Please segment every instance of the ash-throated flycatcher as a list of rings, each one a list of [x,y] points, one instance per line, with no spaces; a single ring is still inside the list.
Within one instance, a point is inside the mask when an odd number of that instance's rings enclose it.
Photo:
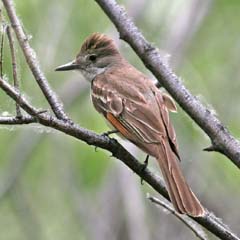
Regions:
[[[201,216],[205,213],[204,209],[196,197],[187,184],[180,168],[179,162],[180,158],[174,129],[169,119],[168,111],[176,111],[176,107],[172,99],[167,95],[159,90],[150,79],[127,62],[120,54],[112,39],[102,34],[94,33],[85,40],[75,60],[69,63],[58,67],[56,71],[76,70],[80,71],[87,80],[91,82],[91,95],[93,104],[97,111],[103,115],[111,124],[116,129],[126,138],[148,154],[156,158],[160,166],[164,178],[166,182],[170,198],[176,210],[181,213],[185,213],[192,216]]]

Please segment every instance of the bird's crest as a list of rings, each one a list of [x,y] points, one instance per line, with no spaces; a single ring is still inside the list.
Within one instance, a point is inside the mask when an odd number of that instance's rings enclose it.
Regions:
[[[80,52],[82,53],[98,51],[107,55],[113,55],[118,53],[118,52],[117,48],[112,39],[105,35],[100,33],[94,33],[88,37],[84,42],[81,48]]]

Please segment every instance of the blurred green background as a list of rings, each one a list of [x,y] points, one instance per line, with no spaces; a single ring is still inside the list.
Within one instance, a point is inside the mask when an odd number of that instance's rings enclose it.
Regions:
[[[105,240],[195,239],[194,234],[168,212],[153,205],[146,197],[147,193],[162,198],[145,184],[141,186],[139,178],[119,161],[110,157],[109,153],[100,149],[95,152],[94,148],[61,133],[37,125],[17,126],[6,126],[0,125],[0,240],[38,239]],[[174,69],[191,92],[213,111],[237,139],[240,133],[239,123],[240,115],[240,80],[240,33],[239,29],[240,15],[240,0],[204,0],[150,0],[126,0],[118,2],[124,5],[130,15],[149,41],[159,48],[164,58]],[[89,95],[89,85],[78,73],[62,73],[54,72],[54,68],[73,59],[85,38],[93,32],[103,32],[113,37],[117,42],[123,54],[131,63],[154,79],[127,44],[118,40],[118,32],[94,1],[84,0],[27,0],[15,2],[18,14],[22,21],[31,44],[36,51],[40,63],[51,85],[63,101],[67,112],[75,122],[86,128],[101,133],[109,129],[103,119],[93,109]],[[240,187],[240,171],[225,157],[217,153],[206,153],[201,150],[210,145],[209,139],[179,107],[178,114],[170,114],[177,133],[182,159],[182,168],[191,187],[205,207],[211,210],[240,235]],[[49,108],[25,62],[20,49],[18,47],[18,69],[21,79],[21,90],[28,100],[41,109]],[[0,114],[5,116],[14,114],[14,103],[0,90]],[[4,56],[4,74],[12,81],[8,46],[5,41]],[[145,156],[129,143],[120,140],[133,154],[144,160]],[[152,160],[149,167],[153,171],[158,172],[157,164]],[[217,239],[209,233],[209,239]]]

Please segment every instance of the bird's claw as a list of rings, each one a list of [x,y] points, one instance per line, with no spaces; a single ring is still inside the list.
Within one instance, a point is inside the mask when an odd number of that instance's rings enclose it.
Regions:
[[[141,173],[143,173],[146,169],[148,165],[149,156],[148,154],[142,166]],[[143,185],[143,178],[141,178],[141,185]]]
[[[117,130],[110,130],[112,131],[108,131],[101,134],[101,136],[108,137],[112,134],[120,132]]]

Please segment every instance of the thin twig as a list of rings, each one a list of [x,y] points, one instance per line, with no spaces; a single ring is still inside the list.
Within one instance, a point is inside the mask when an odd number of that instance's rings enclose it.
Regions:
[[[52,109],[57,118],[60,119],[67,121],[69,120],[69,118],[66,114],[63,109],[63,105],[59,99],[58,98],[56,94],[51,88],[43,72],[41,71],[39,63],[37,59],[35,51],[30,46],[28,38],[25,33],[19,18],[17,16],[13,1],[11,0],[2,0],[6,10],[12,26],[16,34],[18,41],[23,52],[27,63],[33,75],[44,95]]]
[[[185,224],[188,228],[192,230],[198,238],[202,240],[206,240],[208,239],[205,233],[200,227],[201,226],[196,225],[196,223],[194,223],[192,219],[191,219],[185,215],[180,214],[174,210],[174,208],[169,204],[165,201],[164,201],[152,196],[147,196],[148,199],[152,202],[156,204],[161,206],[172,214]]]
[[[147,41],[131,19],[128,16],[124,8],[120,7],[115,0],[95,0],[100,6],[113,23],[114,23],[120,34],[120,38],[128,42],[146,66],[155,76],[159,80],[161,85],[167,90],[178,103],[211,139],[212,144],[218,152],[222,153],[228,157],[239,169],[240,167],[240,142],[228,133],[229,132],[215,115],[208,109],[195,97],[189,91],[182,83],[181,79],[174,73],[170,67],[165,64],[160,54],[158,49],[154,47]]]
[[[12,70],[13,76],[14,86],[19,92],[19,85],[20,87],[19,80],[17,70],[16,53],[14,42],[14,40],[11,27],[8,25],[6,28],[6,30],[8,38],[11,54],[12,64]],[[22,116],[20,108],[17,102],[16,103],[16,116],[19,118],[23,117]]]
[[[39,146],[40,141],[44,139],[45,135],[41,134],[32,134],[30,128],[29,131],[25,131],[21,133],[17,140],[16,139],[17,144],[14,144],[10,152],[9,150],[10,156],[6,158],[8,159],[9,165],[3,172],[6,174],[2,176],[0,180],[0,201],[8,194],[18,181],[26,167],[29,159],[31,159],[31,155],[36,147]],[[67,107],[71,106],[71,104],[79,98],[86,90],[86,86],[82,85],[76,85],[76,79],[66,82],[67,83],[60,87],[59,91],[60,95],[63,99],[66,98],[65,105]],[[15,117],[11,117],[0,117],[0,124],[9,125],[26,124],[33,123],[37,122],[37,118],[29,116],[24,116],[20,119]],[[21,153],[19,156],[19,152]]]
[[[0,51],[0,75],[2,79],[3,76],[3,62],[4,46],[5,30],[5,25],[3,21],[2,21],[1,25],[2,23],[1,29],[2,27],[1,36]]]
[[[108,137],[100,136],[92,132],[82,128],[75,124],[71,124],[67,122],[62,121],[52,116],[47,113],[40,113],[35,107],[31,105],[9,84],[1,79],[0,80],[0,87],[12,98],[29,114],[36,118],[40,124],[50,127],[65,133],[74,137],[78,139],[82,140],[91,145],[94,145],[100,147],[109,151],[116,157],[122,161],[135,172],[140,176],[162,195],[168,199],[168,195],[163,183],[158,177],[153,174],[147,169],[143,172],[142,169],[142,164],[140,163],[114,139],[109,139]],[[213,215],[207,214],[206,216],[199,218],[194,218],[194,220],[198,222],[205,227],[214,234],[222,239],[235,239],[233,240],[240,239],[232,233],[229,229],[215,220],[217,218]],[[12,6],[12,1],[3,0],[3,2],[11,3]],[[18,28],[20,26],[13,25],[13,27]],[[27,42],[27,39],[22,39]],[[26,58],[27,62],[30,59]],[[146,49],[151,51],[151,49]],[[17,32],[15,28],[16,34]],[[34,63],[38,64],[37,62]]]
[[[31,116],[22,116],[21,118],[17,117],[13,117],[7,116],[9,117],[0,116],[0,125],[21,125],[26,124],[33,123],[37,122],[37,119]]]
[[[47,113],[40,113],[40,111],[33,106],[25,99],[8,83],[0,78],[0,86],[13,100],[17,101],[22,108],[29,114],[36,118],[40,124],[57,130],[67,134],[85,142],[90,145],[93,145],[102,148],[111,152],[113,156],[120,160],[136,173],[158,192],[167,199],[169,200],[169,196],[162,180],[157,176],[148,170],[142,171],[143,164],[142,164],[135,158],[123,147],[114,139],[109,138],[105,136],[98,135],[90,131],[80,127],[76,124],[63,121],[56,118],[52,116]],[[208,214],[208,211],[206,210],[207,214],[202,217],[196,218],[190,217],[214,234],[220,238],[224,240],[240,240],[230,229],[223,224],[218,222],[216,217],[212,214]]]

